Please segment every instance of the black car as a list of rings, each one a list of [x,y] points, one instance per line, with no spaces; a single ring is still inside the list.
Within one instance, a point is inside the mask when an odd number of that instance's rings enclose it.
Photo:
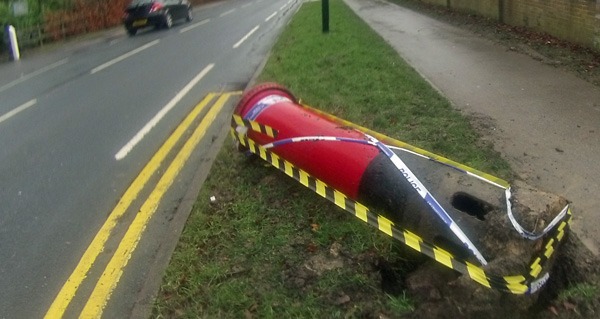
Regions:
[[[192,8],[188,0],[133,0],[126,9],[123,18],[123,22],[128,34],[132,36],[136,34],[138,30],[149,26],[169,28],[172,26],[174,21],[184,19],[189,22],[193,19]]]

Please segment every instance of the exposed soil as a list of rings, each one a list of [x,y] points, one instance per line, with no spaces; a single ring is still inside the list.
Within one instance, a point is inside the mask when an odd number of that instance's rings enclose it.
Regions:
[[[282,280],[289,287],[301,293],[315,292],[314,286],[320,277],[327,272],[342,268],[366,275],[374,282],[379,282],[382,293],[401,297],[404,293],[416,302],[416,309],[412,313],[400,315],[387,312],[376,304],[369,304],[371,290],[352,285],[340,290],[321,291],[323,302],[348,310],[357,304],[361,304],[362,313],[353,315],[365,318],[484,318],[594,318],[600,315],[600,301],[598,296],[591,297],[579,296],[557,299],[559,292],[568,287],[580,282],[598,282],[598,260],[581,249],[582,245],[571,235],[566,240],[556,258],[554,269],[549,281],[541,291],[532,296],[513,295],[498,292],[480,285],[467,278],[399,245],[397,249],[402,251],[402,258],[395,260],[389,260],[374,253],[355,255],[347,252],[343,244],[336,242],[329,248],[312,252],[306,251],[306,259],[303,265],[290,267],[282,273]]]
[[[382,293],[399,296],[405,293],[416,303],[416,308],[411,314],[403,314],[401,318],[547,318],[592,318],[600,313],[600,296],[598,292],[589,294],[575,294],[566,298],[560,294],[580,283],[599,286],[600,262],[582,245],[574,234],[568,232],[550,260],[550,279],[542,289],[532,295],[517,295],[501,292],[485,287],[466,276],[442,266],[437,262],[417,253],[400,243],[395,247],[400,258],[391,260],[373,253],[354,255],[346,251],[343,243],[335,242],[327,249],[312,248],[306,251],[304,263],[290,267],[281,275],[287,286],[302,292],[314,291],[314,285],[324,273],[341,268],[363,274],[380,285]],[[537,256],[545,252],[543,245],[544,240],[531,241],[522,239],[513,229],[504,210],[498,208],[497,198],[491,198],[490,211],[485,216],[485,222],[480,222],[478,229],[470,229],[480,236],[475,242],[489,258],[489,264],[484,268],[487,273],[499,275],[515,275],[527,273],[532,256]],[[537,190],[522,182],[514,182],[512,203],[515,217],[524,228],[538,232],[546,226],[550,221],[567,203],[564,198]],[[369,300],[368,293],[355,286],[341,291],[329,291],[324,298],[334,306],[347,307]],[[373,306],[368,308],[360,317],[391,318],[398,317]],[[458,188],[481,189],[476,180],[466,183],[462,181]],[[425,234],[418,230],[419,235],[427,240],[429,225],[425,223]],[[465,221],[455,218],[459,224],[465,225]],[[478,194],[490,194],[487,190]],[[441,202],[448,201],[441,197]],[[449,177],[445,171],[442,175]]]

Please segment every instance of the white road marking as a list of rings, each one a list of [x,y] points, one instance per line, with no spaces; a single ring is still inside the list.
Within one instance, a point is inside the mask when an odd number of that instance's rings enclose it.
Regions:
[[[115,159],[120,160],[126,157],[133,148],[150,132],[152,128],[156,126],[161,119],[194,87],[214,66],[214,64],[209,64],[195,77],[172,99],[139,131],[136,135],[115,154]]]
[[[179,31],[179,33],[183,33],[188,31],[205,24],[209,22],[210,20],[211,19],[206,19],[199,22],[183,28]]]
[[[223,17],[235,11],[235,7],[234,9],[232,9],[221,14],[219,17]]]
[[[257,25],[247,34],[234,45],[233,48],[234,49],[238,48],[242,43],[246,40],[255,32],[259,29],[259,26]]]
[[[9,119],[19,113],[36,104],[37,103],[37,99],[33,99],[23,104],[16,108],[1,116],[0,117],[0,123],[1,123]]]
[[[276,16],[278,12],[277,11],[273,13],[271,15],[265,19],[265,22],[267,22],[271,19]]]
[[[279,8],[279,11],[283,10],[288,4],[285,4]]]
[[[146,49],[159,43],[159,40],[157,39],[140,47],[122,55],[99,66],[91,70],[90,74],[94,74],[109,67],[130,57]]]
[[[124,40],[122,39],[124,38],[119,38],[121,39],[115,39],[109,42],[109,46],[111,46],[116,44]]]
[[[64,59],[59,61],[42,68],[39,69],[33,72],[23,76],[18,79],[15,80],[0,87],[0,92],[2,92],[8,89],[13,87],[18,84],[28,80],[43,73],[62,65],[67,63],[68,59],[66,58]]]

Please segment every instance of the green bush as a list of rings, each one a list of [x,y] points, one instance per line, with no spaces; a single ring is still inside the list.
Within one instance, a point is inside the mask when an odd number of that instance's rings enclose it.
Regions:
[[[39,5],[36,0],[29,0],[28,5],[28,14],[23,16],[15,17],[12,13],[10,6],[7,1],[0,2],[0,19],[2,26],[7,24],[12,25],[16,27],[28,27],[36,24],[41,21],[41,16],[40,12]]]

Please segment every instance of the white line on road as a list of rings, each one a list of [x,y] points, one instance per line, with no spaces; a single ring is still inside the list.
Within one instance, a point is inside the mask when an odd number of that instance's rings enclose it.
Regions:
[[[9,119],[19,113],[36,104],[37,103],[37,99],[33,99],[23,104],[16,108],[1,116],[0,117],[0,123],[1,123]]]
[[[255,32],[259,29],[259,26],[257,25],[247,34],[233,46],[233,49],[235,49],[237,48],[246,40]]]
[[[209,64],[195,77],[172,99],[127,143],[116,153],[115,158],[116,160],[120,160],[126,157],[133,148],[150,132],[152,128],[156,126],[161,119],[194,87],[214,66],[214,64]]]
[[[183,28],[179,31],[179,33],[183,33],[188,31],[205,24],[209,22],[210,20],[211,19],[206,19],[199,22]]]
[[[91,70],[90,74],[94,74],[113,65],[126,59],[146,49],[159,43],[159,40],[157,39],[140,47],[122,55],[99,66]]]
[[[118,38],[120,39],[115,39],[109,42],[109,46],[112,46],[118,43],[123,41],[125,39],[123,38]]]
[[[271,15],[265,19],[265,22],[267,22],[271,19],[276,16],[278,12],[277,11],[273,13]]]
[[[235,7],[234,9],[232,9],[221,14],[219,17],[223,17],[235,11]]]
[[[67,63],[68,59],[66,58],[64,59],[59,61],[42,68],[31,73],[23,76],[18,79],[11,82],[1,87],[0,88],[0,92],[2,92],[16,85],[32,78],[50,70]]]
[[[285,4],[279,8],[279,11],[283,10],[288,4],[287,3]]]

